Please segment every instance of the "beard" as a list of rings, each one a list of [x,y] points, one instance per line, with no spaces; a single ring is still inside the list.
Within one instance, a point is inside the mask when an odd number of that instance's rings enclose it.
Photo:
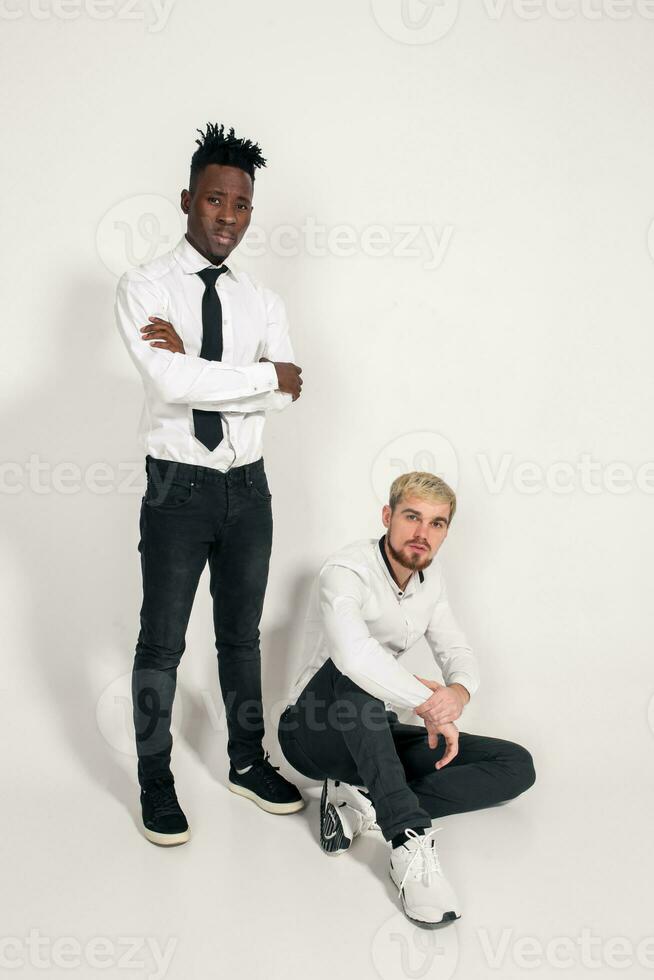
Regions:
[[[422,553],[414,552],[409,557],[405,554],[396,550],[391,543],[390,538],[390,531],[387,531],[386,538],[386,543],[391,556],[400,564],[404,567],[411,570],[421,570],[428,567],[433,562],[433,556],[424,557],[430,553],[426,552]]]

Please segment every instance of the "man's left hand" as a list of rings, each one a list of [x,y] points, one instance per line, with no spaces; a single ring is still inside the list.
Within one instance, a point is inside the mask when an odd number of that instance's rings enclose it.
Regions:
[[[414,709],[416,714],[423,718],[429,718],[435,725],[443,725],[454,721],[460,717],[464,706],[469,699],[469,693],[461,684],[455,684],[444,686],[438,682],[413,675],[434,692],[423,704]]]
[[[143,339],[151,342],[151,346],[155,348],[165,349],[173,352],[185,353],[185,349],[181,339],[170,322],[153,316],[148,319],[152,322],[140,328]]]

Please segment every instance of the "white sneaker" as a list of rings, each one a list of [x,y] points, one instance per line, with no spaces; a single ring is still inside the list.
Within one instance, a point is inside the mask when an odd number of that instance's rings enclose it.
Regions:
[[[432,925],[445,924],[460,918],[458,901],[452,888],[444,876],[439,861],[433,836],[440,828],[436,828],[422,835],[417,834],[412,828],[408,828],[405,833],[409,839],[403,846],[392,849],[390,860],[390,875],[399,890],[405,915],[410,919],[420,923],[428,923]]]
[[[369,830],[379,830],[374,807],[368,797],[355,786],[339,781],[326,779],[323,786],[320,808],[320,845],[325,852],[333,856],[344,853],[350,846],[353,839]]]

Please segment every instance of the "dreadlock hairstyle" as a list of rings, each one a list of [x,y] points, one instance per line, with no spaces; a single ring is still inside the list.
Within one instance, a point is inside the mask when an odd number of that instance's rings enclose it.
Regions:
[[[196,130],[202,138],[194,140],[199,146],[191,158],[189,190],[193,191],[197,174],[210,164],[217,164],[237,167],[249,174],[254,183],[255,177],[255,168],[266,167],[266,161],[262,155],[260,146],[252,141],[236,138],[233,126],[226,135],[224,124],[219,125],[207,122],[206,133],[200,129]]]

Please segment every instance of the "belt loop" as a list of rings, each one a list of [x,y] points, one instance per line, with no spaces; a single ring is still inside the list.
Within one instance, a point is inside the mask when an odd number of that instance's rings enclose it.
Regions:
[[[245,478],[245,486],[249,485],[250,481],[250,464],[246,464],[245,466],[245,470],[244,474]]]

